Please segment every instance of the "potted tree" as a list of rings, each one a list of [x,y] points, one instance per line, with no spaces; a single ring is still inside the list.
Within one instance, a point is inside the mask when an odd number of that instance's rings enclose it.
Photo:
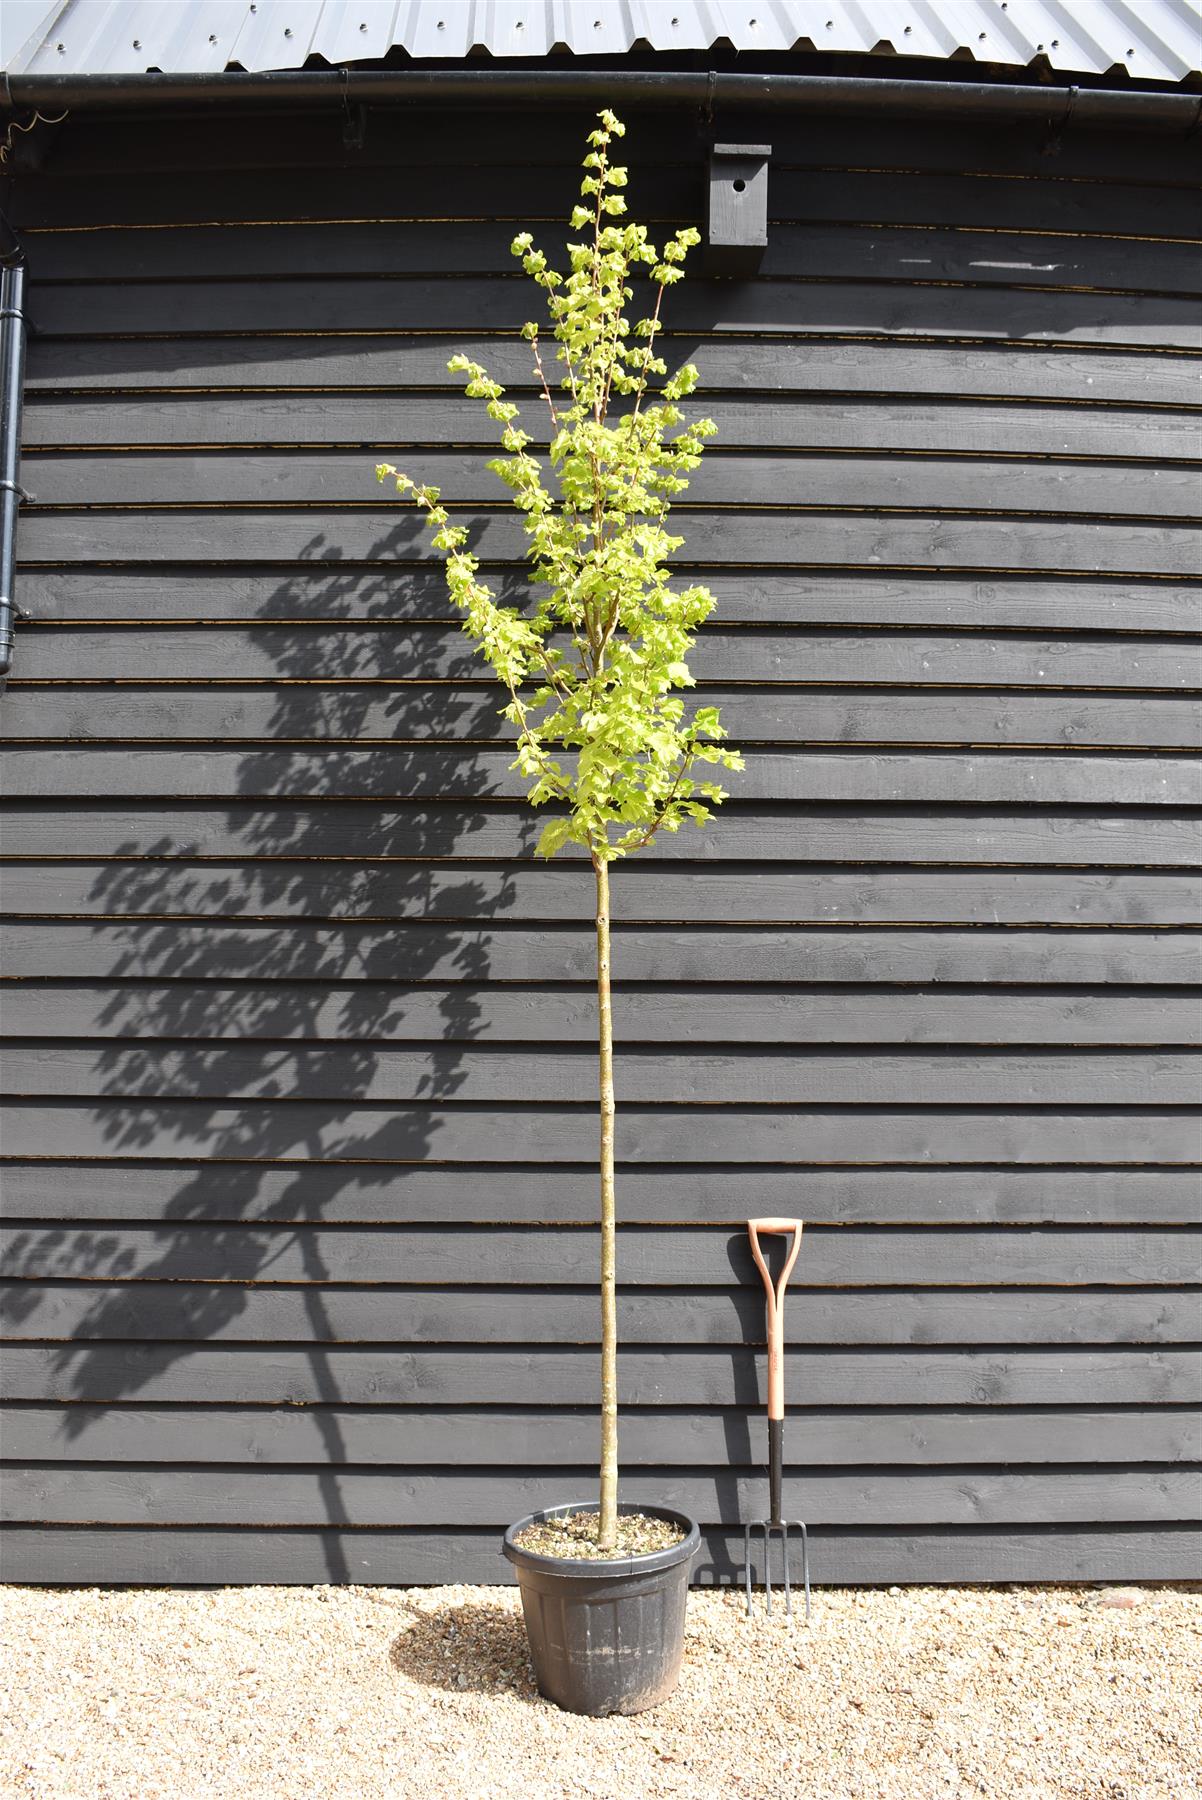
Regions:
[[[555,807],[535,850],[547,859],[573,845],[588,855],[595,879],[600,1111],[601,1442],[598,1501],[557,1506],[517,1522],[505,1535],[503,1550],[516,1567],[538,1684],[543,1693],[570,1710],[594,1714],[638,1711],[666,1697],[679,1678],[688,1572],[700,1541],[696,1523],[671,1510],[618,1504],[613,1050],[610,938],[610,866],[687,823],[703,825],[725,793],[715,781],[698,778],[699,764],[741,769],[713,707],[687,708],[679,691],[692,685],[687,660],[695,632],[715,603],[705,587],[670,588],[667,561],[684,540],[667,532],[668,513],[716,427],[704,418],[686,424],[680,404],[696,388],[697,370],[689,363],[671,373],[657,351],[664,291],[679,281],[698,232],[681,229],[657,251],[643,227],[622,221],[627,172],[610,161],[610,146],[626,129],[607,109],[589,137],[580,197],[570,223],[586,240],[568,245],[569,273],[559,274],[523,232],[511,247],[544,295],[561,370],[549,380],[536,322],[524,325],[547,422],[548,457],[536,458],[516,406],[480,365],[460,355],[448,363],[499,426],[502,454],[487,465],[507,486],[524,521],[533,598],[525,610],[498,605],[438,491],[382,463],[376,473],[424,511],[464,628],[509,694],[502,714],[516,730],[516,761],[534,805]],[[625,311],[639,280],[648,285],[647,315],[632,324]]]

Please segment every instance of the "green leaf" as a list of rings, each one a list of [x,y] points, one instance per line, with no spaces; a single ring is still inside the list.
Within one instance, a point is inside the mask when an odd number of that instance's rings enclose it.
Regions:
[[[671,374],[656,351],[658,335],[670,326],[671,295],[700,236],[692,227],[677,231],[658,251],[645,227],[624,217],[627,170],[609,165],[609,146],[625,129],[611,112],[603,111],[586,147],[580,202],[571,207],[566,276],[552,268],[527,231],[510,242],[548,319],[558,367],[552,370],[534,319],[521,328],[539,384],[539,448],[488,370],[462,353],[447,363],[499,428],[499,453],[487,459],[523,524],[529,596],[521,606],[500,605],[480,574],[466,531],[431,488],[381,461],[375,471],[425,514],[464,632],[508,695],[500,714],[512,730],[515,761],[531,805],[562,808],[543,827],[536,853],[545,858],[577,844],[602,863],[632,854],[688,821],[702,827],[725,795],[716,782],[695,780],[701,763],[737,772],[743,759],[726,745],[717,707],[686,708],[679,691],[693,686],[689,665],[695,632],[713,610],[714,598],[704,586],[673,588],[667,565],[686,540],[669,529],[670,509],[702,457],[713,421],[687,418],[683,406],[698,385],[698,368],[688,362]]]

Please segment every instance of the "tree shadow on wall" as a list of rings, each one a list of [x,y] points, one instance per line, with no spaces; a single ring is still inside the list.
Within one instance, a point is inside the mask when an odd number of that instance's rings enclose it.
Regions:
[[[234,797],[183,814],[180,829],[121,844],[87,896],[106,977],[91,1029],[105,1040],[91,1067],[97,1155],[150,1175],[137,1210],[146,1227],[27,1231],[13,1247],[12,1274],[126,1285],[74,1289],[73,1340],[54,1350],[53,1393],[90,1406],[64,1408],[62,1430],[75,1440],[97,1408],[129,1399],[320,1402],[325,1522],[345,1525],[338,1468],[349,1460],[332,1403],[367,1399],[332,1366],[337,1331],[323,1283],[374,1279],[372,1225],[405,1220],[405,1183],[438,1155],[439,1108],[462,1089],[465,1051],[483,1030],[475,986],[489,978],[489,921],[513,906],[513,878],[503,865],[456,870],[499,809],[510,856],[529,850],[538,827],[526,808],[495,800],[496,767],[482,768],[471,740],[503,737],[496,690],[453,625],[390,624],[412,567],[389,565],[418,529],[407,520],[371,547],[370,562],[339,568],[340,551],[320,536],[306,544],[299,570],[273,590],[256,654],[269,650],[269,710],[256,740],[238,748]],[[246,1315],[254,1283],[296,1283],[304,1306],[304,1341],[284,1354],[306,1366],[249,1397],[237,1377],[180,1376],[201,1345],[239,1345],[254,1334]],[[394,748],[397,739],[454,759],[454,800],[421,773],[422,750]],[[26,1334],[51,1307],[46,1290],[34,1280],[11,1291]],[[414,1054],[409,1088],[396,1087],[386,1063],[396,1041]],[[331,1579],[348,1576],[334,1541],[326,1552]],[[161,1281],[159,1313],[139,1299]],[[493,583],[504,599],[520,598],[515,583]],[[164,803],[142,802],[149,822]]]

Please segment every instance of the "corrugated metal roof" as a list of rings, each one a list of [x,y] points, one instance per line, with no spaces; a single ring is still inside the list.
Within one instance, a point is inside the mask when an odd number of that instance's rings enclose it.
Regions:
[[[704,51],[724,43],[741,52],[823,51],[1026,66],[1041,56],[1058,72],[1100,76],[1119,68],[1136,80],[1177,82],[1202,70],[1202,7],[1184,0],[955,0],[696,0],[57,0],[0,0],[0,66],[14,74],[184,73],[299,69],[313,56],[331,65],[375,62],[398,46],[415,59],[538,57],[557,51],[582,56],[619,56],[641,47],[660,53]]]

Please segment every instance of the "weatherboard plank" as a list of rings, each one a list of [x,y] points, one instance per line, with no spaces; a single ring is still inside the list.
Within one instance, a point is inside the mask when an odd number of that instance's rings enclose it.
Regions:
[[[123,1340],[340,1344],[367,1343],[578,1344],[600,1342],[600,1314],[580,1289],[545,1289],[532,1310],[529,1289],[412,1289],[358,1289],[328,1284],[299,1287],[140,1281],[10,1283],[0,1285],[0,1335],[6,1340]],[[809,1291],[784,1311],[785,1340],[796,1345],[1065,1344],[1166,1344],[1196,1340],[1198,1293],[1186,1288],[1054,1290],[981,1288],[903,1291]],[[756,1344],[764,1333],[762,1297],[748,1284],[719,1293],[708,1290],[642,1292],[623,1288],[618,1299],[619,1339],[624,1345]]]
[[[158,980],[396,981],[587,981],[596,944],[588,928],[549,922],[538,929],[498,925],[315,923],[198,925],[132,918],[123,924],[82,921],[14,921],[5,926],[3,971],[11,977]],[[1196,930],[979,929],[916,928],[716,929],[709,926],[679,925],[654,928],[626,926],[615,937],[615,979],[680,983],[736,982],[998,984],[1197,985],[1199,940]]]
[[[458,1285],[486,1288],[499,1283],[534,1288],[593,1284],[598,1243],[593,1229],[386,1226],[345,1228],[323,1224],[214,1224],[187,1217],[168,1219],[159,1227],[122,1224],[74,1232],[15,1223],[4,1228],[5,1274],[12,1280],[227,1282],[398,1284],[428,1287],[431,1302],[445,1285],[451,1255]],[[927,1228],[812,1225],[793,1277],[797,1289],[872,1286],[1144,1286],[1156,1288],[1195,1281],[1200,1234],[1193,1227],[1136,1229],[1029,1226]],[[619,1230],[619,1277],[626,1287],[711,1286],[755,1281],[745,1228],[682,1226],[670,1230],[626,1225]],[[241,1286],[224,1300],[233,1314],[239,1310]]]
[[[591,1043],[596,1034],[596,995],[584,982],[572,988],[373,985],[369,994],[359,984],[279,984],[183,982],[160,986],[21,981],[0,993],[0,1029],[17,1037],[123,1039],[169,1035],[172,1039],[354,1041],[360,1044],[409,1040]],[[1126,992],[1120,989],[932,991],[803,987],[741,991],[725,985],[675,990],[661,986],[616,988],[613,1026],[617,1043],[805,1044],[1178,1045],[1202,1042],[1202,1014],[1196,993],[1160,989]]]
[[[675,330],[671,318],[660,340],[665,359],[698,361],[707,409],[710,395],[772,393],[781,412],[791,411],[782,397],[813,394],[867,396],[871,402],[894,394],[909,399],[1032,400],[1043,404],[1165,406],[1196,405],[1177,359],[1021,341],[1003,347],[898,338],[848,344],[807,338],[799,355],[786,339],[724,338]],[[274,398],[243,401],[252,420],[259,405],[301,406],[295,390],[390,390],[395,405],[404,405],[408,388],[462,393],[462,379],[446,367],[456,353],[482,363],[508,388],[530,383],[530,352],[517,337],[479,336],[479,323],[463,332],[426,329],[417,334],[356,335],[354,339],[317,334],[192,336],[184,358],[177,342],[156,338],[30,339],[27,355],[27,417],[38,434],[42,394],[64,394],[67,407],[84,406],[75,398],[101,389],[132,395],[147,388],[184,395],[201,390],[267,390]],[[91,415],[109,442],[102,408]],[[1197,202],[1191,193],[1181,199],[1196,218]],[[126,190],[110,198],[120,205]]]
[[[524,1166],[513,1182],[499,1183],[494,1168],[423,1164],[394,1166],[297,1164],[287,1166],[207,1159],[150,1166],[128,1161],[10,1161],[0,1173],[0,1196],[9,1219],[69,1221],[79,1228],[116,1221],[356,1224],[591,1224],[597,1219],[596,1172],[585,1163]],[[850,1224],[1202,1224],[1202,1169],[1064,1168],[976,1166],[957,1168],[758,1167],[749,1183],[720,1165],[687,1169],[621,1166],[616,1195],[622,1224],[739,1224],[753,1205],[768,1213],[798,1214],[811,1223]]]
[[[595,1405],[597,1352],[593,1347],[530,1351],[343,1347],[315,1354],[311,1347],[205,1346],[171,1343],[152,1346],[9,1346],[0,1376],[6,1400],[290,1405],[337,1402],[383,1408],[406,1404],[542,1406]],[[788,1385],[795,1404],[829,1407],[1045,1404],[1051,1390],[1062,1405],[1197,1403],[1200,1372],[1198,1353],[1180,1349],[1010,1349],[981,1352],[929,1349],[789,1352]],[[751,1349],[629,1351],[620,1359],[619,1394],[623,1405],[762,1406],[763,1357]]]
[[[0,1418],[6,1457],[13,1462],[204,1463],[414,1467],[458,1462],[465,1441],[486,1452],[492,1466],[588,1466],[595,1451],[596,1423],[592,1408],[403,1408],[158,1406],[120,1402],[104,1406],[75,1402],[69,1409],[25,1403],[7,1407]],[[790,1409],[790,1447],[810,1465],[1066,1464],[1184,1462],[1202,1455],[1202,1424],[1191,1408],[969,1407]],[[744,1468],[762,1463],[762,1435],[748,1411],[624,1407],[620,1420],[626,1466]]]

